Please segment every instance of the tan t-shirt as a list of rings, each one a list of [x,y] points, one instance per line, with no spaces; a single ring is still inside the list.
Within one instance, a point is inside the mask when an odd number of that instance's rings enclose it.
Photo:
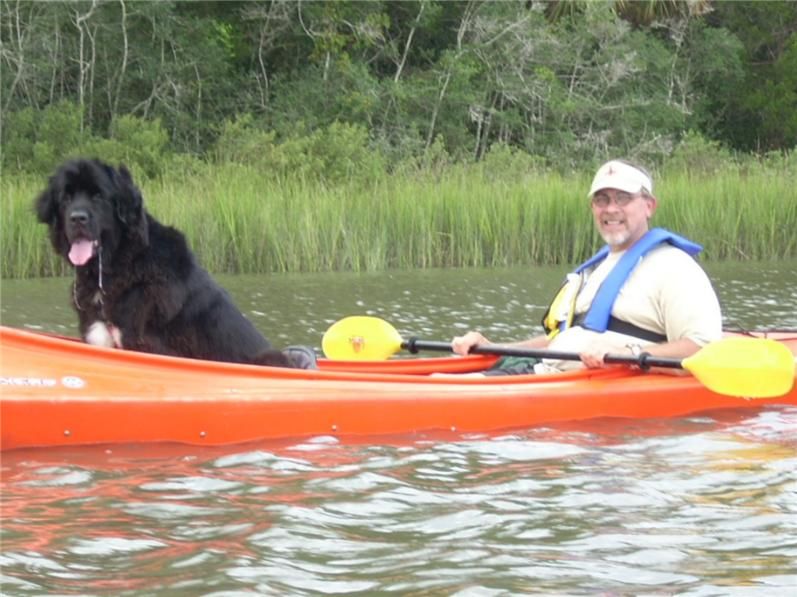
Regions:
[[[671,245],[665,243],[642,257],[619,292],[612,309],[612,316],[643,328],[666,335],[668,342],[688,337],[701,347],[722,337],[721,311],[716,294],[707,275],[693,257]],[[626,345],[631,342],[643,345],[651,343],[630,336],[611,331],[602,334],[576,326],[557,335],[548,346],[552,350],[581,352],[599,337],[618,352],[624,352]],[[609,254],[588,276],[576,301],[576,314],[586,313],[600,285],[625,252]],[[581,361],[559,361],[547,360],[538,367],[538,372],[559,371],[583,367]]]

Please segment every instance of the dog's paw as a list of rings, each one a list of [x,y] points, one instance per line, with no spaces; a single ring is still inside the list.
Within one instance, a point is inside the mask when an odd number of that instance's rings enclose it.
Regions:
[[[307,346],[290,346],[283,350],[283,354],[289,359],[294,368],[305,369],[318,369],[317,360],[315,352],[313,349]]]

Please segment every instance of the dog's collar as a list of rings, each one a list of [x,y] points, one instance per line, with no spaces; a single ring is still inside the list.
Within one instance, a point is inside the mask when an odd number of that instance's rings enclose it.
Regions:
[[[105,311],[104,297],[105,293],[103,283],[102,245],[100,244],[97,249],[98,267],[98,285],[99,291],[98,302],[104,319],[108,320]],[[75,271],[75,278],[73,282],[73,300],[76,307],[80,312],[84,310],[79,301],[77,293],[77,268]]]

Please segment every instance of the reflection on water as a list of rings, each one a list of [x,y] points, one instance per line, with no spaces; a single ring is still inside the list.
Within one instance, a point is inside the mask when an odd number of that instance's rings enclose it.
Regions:
[[[125,446],[12,451],[2,454],[2,517],[0,527],[0,591],[4,595],[78,594],[341,595],[405,594],[424,595],[503,595],[533,593],[606,594],[758,595],[789,594],[797,579],[797,408],[771,408],[758,411],[723,411],[691,419],[592,422],[540,428],[499,436],[433,436],[372,439],[369,444],[343,443],[329,436],[301,443],[269,442],[223,449],[176,446],[143,447]],[[218,277],[243,309],[276,344],[305,343],[317,346],[326,327],[347,314],[375,314],[393,323],[402,334],[441,339],[475,326],[498,341],[533,334],[546,304],[561,280],[560,267],[352,274]],[[797,263],[709,264],[730,327],[797,327]],[[2,324],[74,334],[75,317],[68,305],[70,279],[2,282]]]
[[[234,276],[217,276],[218,280],[230,291],[239,306],[276,345],[303,343],[320,348],[321,337],[328,326],[346,315],[363,314],[377,315],[392,323],[404,337],[415,336],[427,339],[447,339],[467,329],[480,328],[494,341],[523,338],[539,332],[542,315],[561,282],[564,270],[559,267],[422,270],[359,274],[353,273]],[[713,280],[723,308],[726,328],[797,328],[797,260],[786,261],[707,264],[707,268]],[[76,335],[76,318],[69,305],[70,278],[19,281],[11,280],[2,282],[0,318],[5,325],[21,326]]]
[[[505,595],[535,592],[633,594],[727,595],[733,586],[743,595],[772,595],[797,586],[797,408],[742,413],[727,411],[697,418],[668,421],[602,421],[559,426],[500,436],[431,437],[346,445],[326,436],[303,443],[266,443],[222,449],[172,446],[30,450],[6,453],[3,460],[2,568],[4,594],[94,593],[241,594],[248,591],[264,595],[363,594]]]

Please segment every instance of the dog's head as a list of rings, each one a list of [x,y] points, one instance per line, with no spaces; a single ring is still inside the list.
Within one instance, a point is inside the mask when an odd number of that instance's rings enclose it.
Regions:
[[[116,169],[98,160],[77,159],[66,163],[59,167],[50,179],[48,186],[35,201],[35,209],[39,220],[49,226],[51,241],[57,252],[66,258],[75,266],[84,266],[97,255],[99,248],[112,253],[123,243],[133,250],[146,247],[149,243],[147,218],[140,191],[135,185],[129,172],[123,165]]]

